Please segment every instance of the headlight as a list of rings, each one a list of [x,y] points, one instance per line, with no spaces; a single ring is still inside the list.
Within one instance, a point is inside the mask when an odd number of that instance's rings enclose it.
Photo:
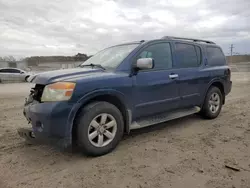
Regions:
[[[71,97],[73,93],[75,87],[75,83],[67,82],[58,82],[56,83],[55,83],[45,86],[41,99],[42,102],[57,101],[62,101],[69,100]]]

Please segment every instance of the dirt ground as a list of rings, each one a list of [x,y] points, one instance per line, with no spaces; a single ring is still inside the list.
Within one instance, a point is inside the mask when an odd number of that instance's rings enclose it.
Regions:
[[[119,146],[111,154],[96,158],[88,158],[77,152],[73,153],[60,152],[48,146],[40,145],[28,145],[16,134],[16,128],[28,125],[22,114],[22,107],[25,96],[29,93],[30,84],[0,84],[0,188],[44,188],[68,188],[93,187],[111,188],[115,187],[140,188],[192,187],[223,188],[231,187],[242,188],[250,188],[250,73],[233,73],[233,88],[219,117],[214,120],[203,120],[197,115],[187,117],[140,130],[133,131],[130,136],[125,136]],[[225,168],[225,164],[238,168],[240,172]]]

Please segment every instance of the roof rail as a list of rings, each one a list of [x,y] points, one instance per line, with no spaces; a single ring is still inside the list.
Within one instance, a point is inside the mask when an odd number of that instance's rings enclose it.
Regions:
[[[164,39],[171,39],[169,40],[173,39],[188,40],[195,42],[204,42],[210,44],[215,44],[215,43],[211,41],[198,39],[189,38],[177,37],[169,36],[165,36],[161,38]]]

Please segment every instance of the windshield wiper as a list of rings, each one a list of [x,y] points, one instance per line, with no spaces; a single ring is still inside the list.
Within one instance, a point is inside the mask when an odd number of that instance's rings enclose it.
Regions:
[[[106,70],[102,65],[98,64],[94,64],[90,63],[92,64],[87,64],[85,65],[83,64],[78,67],[80,67],[91,66],[92,68],[95,67],[102,68],[100,69]]]

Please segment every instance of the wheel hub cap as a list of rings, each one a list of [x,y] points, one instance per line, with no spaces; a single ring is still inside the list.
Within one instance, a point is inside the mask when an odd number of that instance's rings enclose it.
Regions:
[[[105,130],[105,128],[104,127],[100,127],[99,130],[100,133],[103,134]]]
[[[109,144],[115,137],[117,130],[117,123],[114,117],[110,114],[106,113],[103,113],[98,115],[94,118],[93,119],[89,125],[88,132],[88,138],[91,144],[95,146],[96,147],[103,147]]]
[[[210,96],[209,103],[209,108],[212,113],[216,113],[219,109],[220,107],[220,97],[218,93],[214,93]]]

